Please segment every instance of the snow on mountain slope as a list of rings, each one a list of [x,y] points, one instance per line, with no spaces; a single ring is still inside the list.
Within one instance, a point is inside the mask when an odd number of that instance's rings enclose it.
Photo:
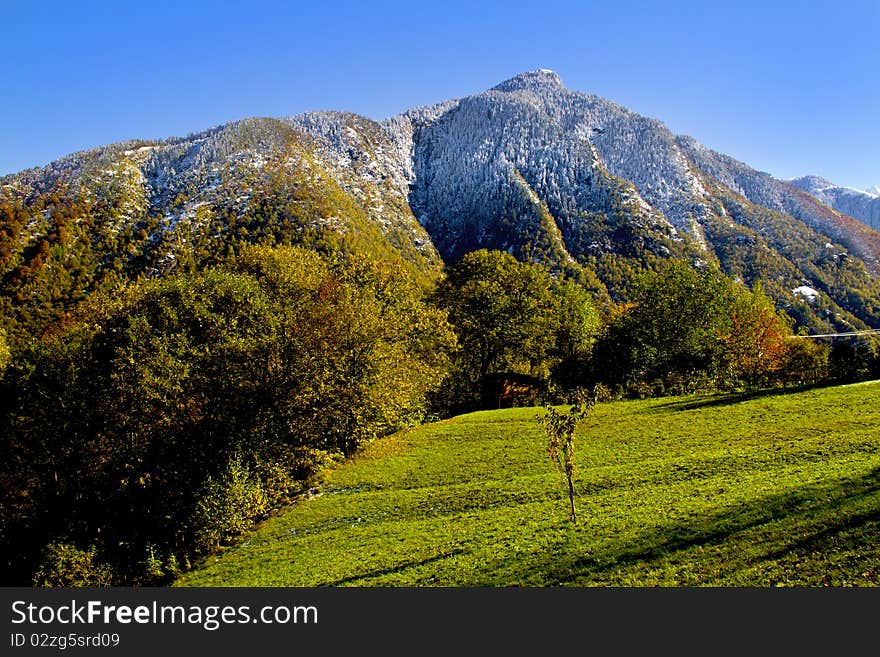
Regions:
[[[664,239],[682,241],[673,225],[639,195],[633,185],[610,174],[594,147],[581,132],[572,131],[558,103],[567,94],[555,72],[544,70],[518,76],[490,90],[443,105],[411,111],[386,122],[386,128],[395,134],[398,142],[408,144],[412,157],[410,204],[444,256],[454,259],[474,248],[486,247],[506,249],[521,253],[526,244],[534,257],[539,249],[545,259],[559,263],[584,254],[573,244],[591,215],[609,216],[627,208],[620,220],[628,222],[633,229],[657,240],[656,249]]]
[[[368,240],[374,250],[401,256],[417,270],[438,273],[441,266],[478,247],[499,248],[587,278],[598,291],[623,300],[638,271],[668,257],[682,257],[697,266],[717,266],[748,284],[759,281],[804,324],[835,326],[880,323],[880,283],[875,275],[880,261],[880,233],[854,218],[856,202],[880,202],[880,198],[839,188],[817,178],[784,182],[706,147],[689,137],[675,135],[662,123],[597,96],[567,89],[554,70],[541,69],[519,74],[481,93],[411,110],[379,122],[345,112],[313,112],[283,119],[245,119],[185,137],[158,141],[129,141],[69,156],[44,167],[0,179],[0,199],[21,204],[30,217],[18,245],[35,244],[53,231],[52,204],[66,195],[83,200],[92,228],[113,235],[137,235],[138,243],[122,244],[115,238],[95,241],[152,263],[153,271],[173,271],[180,257],[215,258],[227,240],[312,240],[328,231]],[[807,287],[819,293],[809,304],[791,291]]]
[[[880,229],[880,188],[876,188],[872,191],[863,191],[847,187],[839,186],[816,176],[806,176],[789,182],[803,189],[823,203],[844,214],[855,218],[873,228]]]
[[[121,206],[113,215],[120,227],[145,227],[153,232],[151,240],[164,255],[154,254],[160,270],[172,269],[180,251],[198,240],[223,239],[230,219],[267,213],[266,198],[282,206],[289,197],[296,204],[276,211],[296,214],[301,230],[332,228],[343,233],[371,229],[421,269],[439,271],[441,262],[429,236],[413,216],[406,199],[408,187],[402,162],[379,124],[354,115],[328,112],[287,119],[257,118],[240,120],[186,137],[156,142],[132,141],[70,155],[40,169],[29,170],[0,180],[0,195],[34,203],[47,194],[82,199],[106,222],[106,207]],[[47,219],[30,223],[33,237],[47,229]]]
[[[441,263],[433,243],[413,214],[408,203],[411,168],[409,155],[381,124],[351,113],[325,112],[308,113],[290,118],[289,122],[314,140],[315,152],[344,190],[358,200],[370,220],[380,226],[384,234],[403,250],[414,247],[432,266],[439,267]]]

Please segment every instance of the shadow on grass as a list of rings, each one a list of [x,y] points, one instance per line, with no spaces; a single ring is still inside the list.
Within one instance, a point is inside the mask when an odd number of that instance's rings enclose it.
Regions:
[[[464,553],[464,549],[458,549],[449,552],[437,555],[420,560],[416,560],[405,562],[389,568],[381,569],[368,572],[359,573],[355,575],[318,585],[319,586],[334,587],[361,581],[363,586],[370,586],[364,581],[371,578],[403,572],[408,569],[443,560]]]
[[[830,386],[827,384],[803,385],[802,386],[779,388],[772,388],[703,395],[699,395],[692,398],[680,398],[667,402],[655,405],[650,408],[651,413],[670,410],[678,410],[683,411],[704,408],[727,406],[759,398],[781,396],[798,393]]]
[[[864,497],[880,492],[880,467],[863,476],[839,480],[834,483],[805,487],[789,493],[771,496],[738,507],[725,513],[711,515],[693,521],[670,524],[652,529],[628,541],[588,555],[565,554],[565,538],[558,542],[554,551],[556,558],[533,559],[522,572],[524,581],[544,580],[543,586],[579,584],[589,585],[592,579],[601,584],[615,571],[640,564],[650,567],[651,563],[692,548],[719,545],[730,539],[732,535],[775,522],[800,519],[796,534],[788,527],[770,528],[762,541],[767,548],[762,554],[748,558],[749,565],[780,558],[799,550],[821,553],[823,549],[840,549],[840,545],[829,547],[830,541],[859,526],[880,521],[880,503],[867,511],[853,508]],[[876,545],[876,536],[870,535],[850,540],[850,547],[868,547]],[[733,566],[734,557],[722,561]]]

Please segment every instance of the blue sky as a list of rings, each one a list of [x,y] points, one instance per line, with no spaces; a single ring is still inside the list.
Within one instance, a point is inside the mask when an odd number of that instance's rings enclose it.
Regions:
[[[183,135],[246,116],[286,116],[313,109],[349,110],[377,119],[417,106],[481,91],[519,72],[543,67],[555,69],[569,88],[603,95],[639,113],[663,120],[675,133],[690,134],[708,146],[782,178],[814,173],[859,189],[880,184],[880,1],[824,2],[674,2],[454,2],[244,2],[152,0],[148,2],[0,0],[0,52],[6,96],[0,106],[0,175],[39,165],[71,152],[129,138],[160,138]]]

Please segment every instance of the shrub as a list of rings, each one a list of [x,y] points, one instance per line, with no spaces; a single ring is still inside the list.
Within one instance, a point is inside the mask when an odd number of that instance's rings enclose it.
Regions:
[[[252,528],[256,521],[268,511],[267,497],[259,480],[254,477],[238,457],[229,462],[225,472],[217,479],[209,477],[202,489],[191,524],[193,531],[193,547],[197,553],[208,553]]]
[[[838,341],[833,344],[830,351],[829,360],[830,375],[834,379],[845,382],[851,382],[869,379],[877,373],[878,350],[876,341],[862,338],[854,341]]]
[[[113,579],[113,572],[110,566],[99,561],[95,545],[86,550],[80,549],[69,543],[59,541],[51,543],[45,548],[41,562],[33,577],[33,585],[39,587],[102,587],[111,586]]]

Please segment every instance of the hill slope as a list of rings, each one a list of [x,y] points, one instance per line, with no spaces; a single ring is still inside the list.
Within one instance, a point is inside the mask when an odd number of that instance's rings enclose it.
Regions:
[[[805,176],[789,182],[806,191],[823,203],[842,213],[856,218],[873,228],[880,228],[880,187],[867,191],[858,190],[846,187],[838,186],[818,176]]]
[[[264,523],[256,533],[177,582],[189,586],[367,586],[746,585],[880,585],[880,449],[880,411],[876,410],[877,383],[760,397],[679,398],[600,405],[579,432],[578,524],[569,523],[563,484],[545,453],[545,441],[531,408],[473,413],[376,441],[363,454],[332,473],[321,494]]]
[[[597,96],[567,89],[555,72],[543,69],[519,74],[481,93],[409,111],[380,122],[344,112],[314,112],[292,117],[244,119],[181,138],[120,143],[65,157],[47,166],[0,178],[0,313],[15,346],[51,329],[96,290],[110,288],[141,276],[160,276],[217,262],[247,242],[303,244],[321,249],[361,249],[404,262],[427,283],[439,276],[443,266],[478,248],[499,248],[579,277],[604,300],[626,301],[635,275],[667,258],[683,258],[697,267],[715,266],[750,285],[757,281],[803,326],[821,331],[880,326],[880,233],[795,186],[671,132],[666,125]],[[795,292],[806,287],[816,291],[807,299]]]

